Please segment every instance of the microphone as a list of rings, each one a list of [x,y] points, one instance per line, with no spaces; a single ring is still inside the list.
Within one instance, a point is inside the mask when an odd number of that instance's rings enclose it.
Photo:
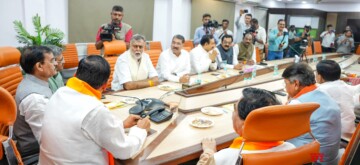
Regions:
[[[135,114],[140,115],[144,110],[144,108],[143,101],[137,97],[129,96],[122,95],[116,94],[109,94],[109,95],[122,97],[131,98],[138,100],[137,102],[136,100],[136,105],[129,109],[129,113],[131,114]]]

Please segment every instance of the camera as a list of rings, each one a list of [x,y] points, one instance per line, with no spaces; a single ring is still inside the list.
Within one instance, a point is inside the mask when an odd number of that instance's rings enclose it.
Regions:
[[[120,31],[121,29],[118,24],[119,23],[113,22],[107,25],[102,27],[103,31],[100,35],[100,39],[103,41],[112,41],[112,36],[114,33],[114,36],[116,31]]]
[[[206,28],[210,28],[211,27],[216,29],[220,26],[222,26],[222,24],[219,24],[218,21],[214,20],[208,20],[210,21],[206,24],[204,24],[205,29]]]
[[[308,41],[305,37],[305,39],[302,39],[300,45],[300,49],[304,49],[302,50],[306,49],[307,45],[308,47]]]

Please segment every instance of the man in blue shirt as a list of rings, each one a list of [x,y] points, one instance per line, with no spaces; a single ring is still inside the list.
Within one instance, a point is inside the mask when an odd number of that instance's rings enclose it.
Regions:
[[[285,23],[284,19],[279,19],[278,21],[277,28],[271,30],[269,34],[269,49],[268,47],[269,52],[268,56],[268,60],[272,60],[281,59],[283,58],[283,51],[288,45],[288,37],[287,32],[285,29]]]
[[[215,40],[216,45],[218,42],[219,44],[218,36],[215,35],[215,32],[216,28],[214,27],[209,27],[209,22],[211,19],[211,15],[207,13],[204,14],[202,19],[203,25],[195,29],[194,37],[193,41],[195,46],[199,44],[202,37],[203,36],[209,34],[213,35]]]

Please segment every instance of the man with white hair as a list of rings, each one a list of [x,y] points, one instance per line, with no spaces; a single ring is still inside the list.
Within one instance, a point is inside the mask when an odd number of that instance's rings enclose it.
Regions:
[[[122,54],[117,60],[113,77],[111,84],[113,90],[123,90],[121,89],[130,90],[144,88],[159,85],[158,75],[152,63],[148,54],[144,53],[145,41],[145,37],[141,35],[137,34],[132,37],[130,44],[130,49]]]

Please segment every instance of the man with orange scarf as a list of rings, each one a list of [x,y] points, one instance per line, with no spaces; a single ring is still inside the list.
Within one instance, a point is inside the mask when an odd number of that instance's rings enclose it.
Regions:
[[[216,142],[211,138],[205,138],[202,142],[204,153],[200,157],[198,165],[203,164],[216,164],[220,165],[225,164],[235,164],[238,158],[239,150],[242,143],[242,128],[247,117],[251,112],[259,108],[272,105],[279,105],[281,104],[274,95],[268,91],[260,89],[254,88],[247,88],[242,91],[243,96],[235,106],[232,118],[233,122],[233,127],[236,133],[240,135],[240,137],[236,138],[230,146],[229,148],[216,152]],[[292,144],[282,141],[277,141],[273,142],[249,142],[245,143],[242,153],[250,154],[251,153],[261,153],[281,151],[288,150],[295,148]],[[213,154],[213,157],[210,156]]]
[[[58,89],[45,107],[46,110],[44,115],[40,148],[40,159],[39,163],[44,165],[51,164],[109,164],[110,159],[106,156],[109,151],[115,158],[122,159],[127,159],[133,156],[140,150],[145,141],[147,134],[146,129],[150,129],[150,122],[148,118],[141,119],[140,116],[130,115],[126,120],[122,121],[114,116],[104,105],[100,100],[102,91],[106,89],[107,83],[110,73],[110,67],[107,61],[103,58],[99,56],[88,56],[80,61],[75,77],[69,79],[66,86]],[[125,133],[124,128],[130,128],[127,136]]]
[[[341,126],[340,109],[335,100],[334,100],[328,95],[324,93],[319,90],[317,90],[314,72],[311,67],[304,63],[297,63],[286,68],[282,75],[284,79],[285,83],[285,87],[288,94],[289,98],[288,104],[294,104],[310,102],[315,102],[320,104],[320,106],[317,110],[312,113],[310,120],[311,129],[312,133],[315,137],[320,143],[320,153],[325,157],[320,161],[324,162],[317,162],[317,164],[321,164],[332,165],[338,164],[337,159],[340,141],[341,131]],[[308,133],[293,139],[287,141],[298,147],[313,141],[312,136]]]

